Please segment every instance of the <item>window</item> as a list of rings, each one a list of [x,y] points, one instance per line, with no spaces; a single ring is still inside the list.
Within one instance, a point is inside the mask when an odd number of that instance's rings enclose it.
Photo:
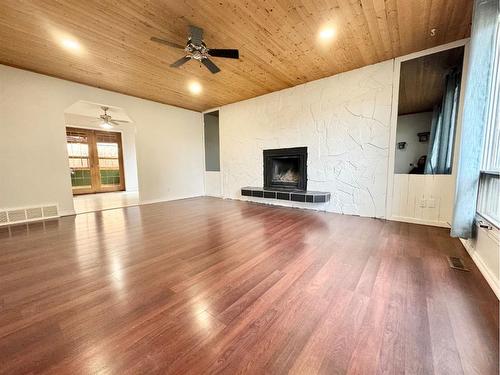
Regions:
[[[87,132],[76,129],[67,130],[67,148],[69,159],[70,173],[73,190],[78,191],[83,191],[91,188],[91,175],[89,155],[89,138]]]
[[[480,175],[480,181],[478,199],[478,213],[496,227],[500,227],[500,127],[500,45],[500,30],[497,26],[497,35],[496,39],[492,78],[488,109],[488,118],[486,130],[482,164]]]
[[[120,133],[102,133],[96,132],[96,141],[98,160],[100,181],[102,189],[105,187],[120,186],[120,153],[118,137]]]

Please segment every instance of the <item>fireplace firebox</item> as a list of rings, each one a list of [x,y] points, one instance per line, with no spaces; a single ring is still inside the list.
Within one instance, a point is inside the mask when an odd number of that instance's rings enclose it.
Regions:
[[[266,150],[263,151],[264,173],[264,189],[274,189],[292,191],[303,191],[307,190],[307,147],[299,147],[295,148],[286,148]]]

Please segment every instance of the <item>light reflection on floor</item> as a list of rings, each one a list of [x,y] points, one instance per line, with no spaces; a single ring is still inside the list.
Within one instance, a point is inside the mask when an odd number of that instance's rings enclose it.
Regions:
[[[124,191],[122,192],[116,192],[92,194],[77,195],[73,198],[75,212],[76,214],[99,211],[108,209],[132,206],[139,204],[139,197],[137,191],[128,192]]]

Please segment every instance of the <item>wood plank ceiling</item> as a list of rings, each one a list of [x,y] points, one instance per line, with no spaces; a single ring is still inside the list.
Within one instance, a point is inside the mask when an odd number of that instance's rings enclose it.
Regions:
[[[199,111],[250,98],[389,59],[469,36],[472,8],[472,0],[269,0],[265,1],[149,0],[31,0],[0,0],[0,63],[147,99]],[[192,61],[177,70],[168,65],[182,56],[182,51],[150,42],[152,35],[184,45],[189,23],[205,29],[204,39],[208,46],[214,48],[239,48],[240,61],[213,58],[223,71],[213,76],[207,69]],[[318,43],[317,33],[323,25],[333,25],[337,34],[328,45]],[[61,48],[59,39],[64,36],[76,39],[83,48],[79,54]],[[188,92],[187,85],[192,79],[203,85],[203,93],[196,96]],[[430,29],[436,29],[436,36],[430,36]]]

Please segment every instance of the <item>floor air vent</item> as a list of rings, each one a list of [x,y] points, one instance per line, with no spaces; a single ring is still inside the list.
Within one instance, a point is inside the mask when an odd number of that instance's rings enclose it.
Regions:
[[[452,256],[448,257],[448,261],[451,268],[463,271],[470,271],[470,270],[466,268],[462,259],[463,258],[455,257],[450,257]]]
[[[43,205],[45,206],[10,209],[6,209],[0,210],[0,226],[5,225],[27,222],[52,218],[59,217],[58,209],[58,205]]]

